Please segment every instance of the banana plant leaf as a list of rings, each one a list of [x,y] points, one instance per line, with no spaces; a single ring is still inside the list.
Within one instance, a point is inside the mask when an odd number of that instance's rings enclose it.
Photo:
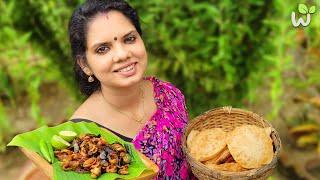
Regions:
[[[82,122],[73,122],[69,121],[53,127],[43,126],[35,130],[21,134],[15,136],[12,140],[7,146],[17,146],[22,147],[35,152],[44,157],[40,150],[40,142],[44,140],[47,144],[51,144],[51,139],[53,135],[58,135],[59,131],[66,130],[70,130],[76,132],[78,135],[88,133],[97,135],[99,134],[109,143],[118,142],[122,144],[128,144],[132,150],[132,154],[134,161],[130,163],[129,168],[129,174],[125,175],[120,175],[116,173],[104,173],[97,178],[100,180],[111,180],[119,178],[122,179],[133,179],[139,176],[143,171],[148,169],[142,161],[139,155],[135,149],[132,143],[126,142],[111,132],[106,130],[99,127],[94,123]],[[53,178],[56,180],[67,180],[74,179],[81,180],[90,179],[90,173],[78,173],[74,171],[65,171],[61,168],[60,163],[57,158],[54,158],[52,163],[53,169]],[[51,151],[46,153],[52,153]]]

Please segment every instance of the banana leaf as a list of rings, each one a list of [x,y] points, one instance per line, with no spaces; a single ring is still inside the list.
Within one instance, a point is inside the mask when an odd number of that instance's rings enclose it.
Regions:
[[[58,134],[59,131],[66,130],[70,130],[75,132],[79,135],[80,134],[88,133],[97,135],[99,134],[109,143],[118,142],[122,144],[128,144],[132,150],[132,154],[134,161],[130,163],[129,168],[129,174],[125,175],[120,175],[116,173],[104,173],[97,178],[100,180],[112,180],[117,178],[124,179],[133,179],[139,176],[145,170],[147,170],[147,168],[141,159],[139,155],[135,149],[132,143],[126,142],[111,132],[107,130],[103,129],[99,127],[94,123],[82,122],[73,122],[69,121],[53,127],[43,126],[35,130],[21,134],[15,136],[12,140],[7,146],[17,146],[25,148],[35,152],[44,157],[40,150],[40,142],[44,140],[45,142],[50,144],[52,136]],[[78,173],[74,171],[65,171],[61,168],[60,163],[57,158],[54,158],[52,163],[53,169],[53,178],[56,180],[67,180],[74,179],[81,180],[90,179],[90,173]]]

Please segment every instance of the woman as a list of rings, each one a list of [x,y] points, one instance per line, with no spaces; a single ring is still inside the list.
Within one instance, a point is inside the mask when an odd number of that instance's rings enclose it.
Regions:
[[[136,148],[156,163],[160,170],[157,179],[190,179],[186,160],[181,149],[181,140],[184,129],[187,123],[188,117],[183,94],[170,83],[162,81],[154,77],[144,77],[148,60],[144,43],[141,37],[142,33],[136,11],[125,2],[121,0],[88,0],[74,11],[69,24],[69,34],[73,57],[75,61],[75,75],[81,91],[88,97],[74,113],[70,119],[72,121],[92,121],[110,130],[125,140],[133,143]]]

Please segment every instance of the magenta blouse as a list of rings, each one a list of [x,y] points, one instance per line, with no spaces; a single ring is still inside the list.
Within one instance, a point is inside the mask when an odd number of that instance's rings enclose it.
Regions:
[[[150,119],[146,122],[144,126],[132,141],[135,147],[157,164],[159,168],[159,173],[156,179],[194,179],[188,169],[187,162],[182,150],[181,141],[183,133],[188,121],[188,115],[184,97],[180,90],[175,87],[171,83],[162,81],[154,77],[146,77],[145,79],[149,80],[153,83],[154,91],[154,100],[157,106],[157,110]]]

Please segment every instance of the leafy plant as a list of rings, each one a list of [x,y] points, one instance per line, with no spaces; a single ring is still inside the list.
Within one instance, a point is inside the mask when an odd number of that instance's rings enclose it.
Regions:
[[[41,84],[51,82],[59,82],[62,78],[58,68],[48,57],[39,44],[30,41],[32,34],[30,31],[26,32],[17,30],[14,25],[14,16],[20,13],[16,13],[16,1],[5,2],[1,1],[0,11],[1,15],[0,26],[2,27],[0,30],[0,38],[1,42],[6,42],[0,44],[0,79],[1,77],[0,89],[0,150],[4,150],[4,145],[15,129],[8,113],[8,109],[18,109],[22,100],[27,100],[30,105],[30,117],[36,121],[39,126],[47,123],[46,119],[41,114],[41,109],[39,105],[40,97],[41,99],[40,88]]]

